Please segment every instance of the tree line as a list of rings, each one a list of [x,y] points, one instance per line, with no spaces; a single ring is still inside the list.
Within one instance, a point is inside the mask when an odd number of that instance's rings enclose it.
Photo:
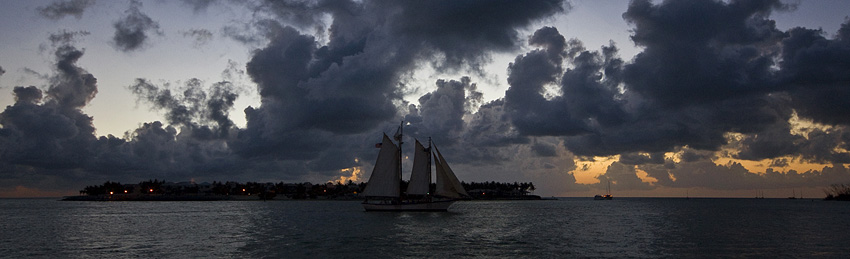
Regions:
[[[156,179],[152,179],[133,184],[123,184],[119,182],[107,181],[100,185],[87,186],[80,191],[80,195],[96,196],[115,195],[213,195],[225,196],[236,195],[256,196],[260,199],[271,199],[276,197],[294,199],[357,199],[367,185],[366,183],[355,183],[350,180],[346,182],[330,182],[323,184],[313,184],[309,182],[297,183],[287,183],[283,182],[273,183],[248,182],[242,183],[233,181],[205,183],[198,184],[190,182],[176,183]],[[473,198],[491,199],[495,198],[527,196],[536,189],[532,182],[522,183],[491,182],[462,182],[461,184]],[[406,189],[407,181],[401,181],[402,188]],[[432,192],[436,188],[435,183],[431,185]]]

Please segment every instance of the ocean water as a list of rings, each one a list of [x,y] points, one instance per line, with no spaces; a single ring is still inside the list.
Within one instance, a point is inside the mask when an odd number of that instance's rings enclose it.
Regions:
[[[847,258],[850,254],[850,203],[811,200],[763,199],[708,199],[618,198],[608,201],[594,201],[590,198],[565,198],[553,201],[459,201],[447,212],[364,212],[358,201],[225,201],[203,202],[65,202],[52,199],[0,199],[0,257],[11,258],[39,257],[48,258],[184,258],[193,257],[216,258],[395,258],[521,257],[539,258],[626,257],[656,258],[709,257],[748,257]]]

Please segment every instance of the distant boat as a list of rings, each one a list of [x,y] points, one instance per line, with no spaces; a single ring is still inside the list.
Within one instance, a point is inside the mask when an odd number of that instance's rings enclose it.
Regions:
[[[610,193],[610,179],[608,182],[607,189],[607,193],[604,195],[596,195],[594,196],[594,200],[612,200],[613,198],[613,197]]]
[[[795,190],[792,188],[792,196],[788,197],[788,199],[797,199],[796,196]]]
[[[366,199],[362,204],[366,211],[446,211],[456,201],[470,198],[438,149],[430,143],[427,149],[416,139],[414,161],[410,180],[406,192],[402,193],[401,186],[402,158],[400,146],[402,145],[403,128],[400,126],[395,138],[398,142],[398,147],[385,133],[382,142],[378,145],[381,149],[373,170],[366,187],[363,192]],[[431,176],[431,160],[432,156],[436,172],[436,188],[434,193],[430,194]]]

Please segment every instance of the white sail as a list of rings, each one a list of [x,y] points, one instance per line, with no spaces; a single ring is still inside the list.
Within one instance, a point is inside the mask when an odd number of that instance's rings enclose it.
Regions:
[[[426,195],[429,193],[431,178],[431,173],[429,165],[430,163],[429,158],[430,154],[417,139],[415,142],[415,152],[413,166],[410,180],[407,191],[407,195]]]
[[[435,195],[453,198],[460,198],[469,196],[437,148],[433,146],[435,153],[435,165],[437,169],[436,186]]]
[[[400,171],[398,158],[400,150],[390,139],[386,134],[384,134],[380,152],[374,168],[370,177],[367,185],[363,193],[367,197],[373,196],[384,197],[400,197]]]

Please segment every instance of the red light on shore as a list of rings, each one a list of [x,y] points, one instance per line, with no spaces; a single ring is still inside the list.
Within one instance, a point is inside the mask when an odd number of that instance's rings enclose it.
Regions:
[[[152,193],[153,191],[153,189],[148,189],[150,190],[148,191]]]
[[[108,193],[111,195],[113,195],[113,192],[111,191]]]

